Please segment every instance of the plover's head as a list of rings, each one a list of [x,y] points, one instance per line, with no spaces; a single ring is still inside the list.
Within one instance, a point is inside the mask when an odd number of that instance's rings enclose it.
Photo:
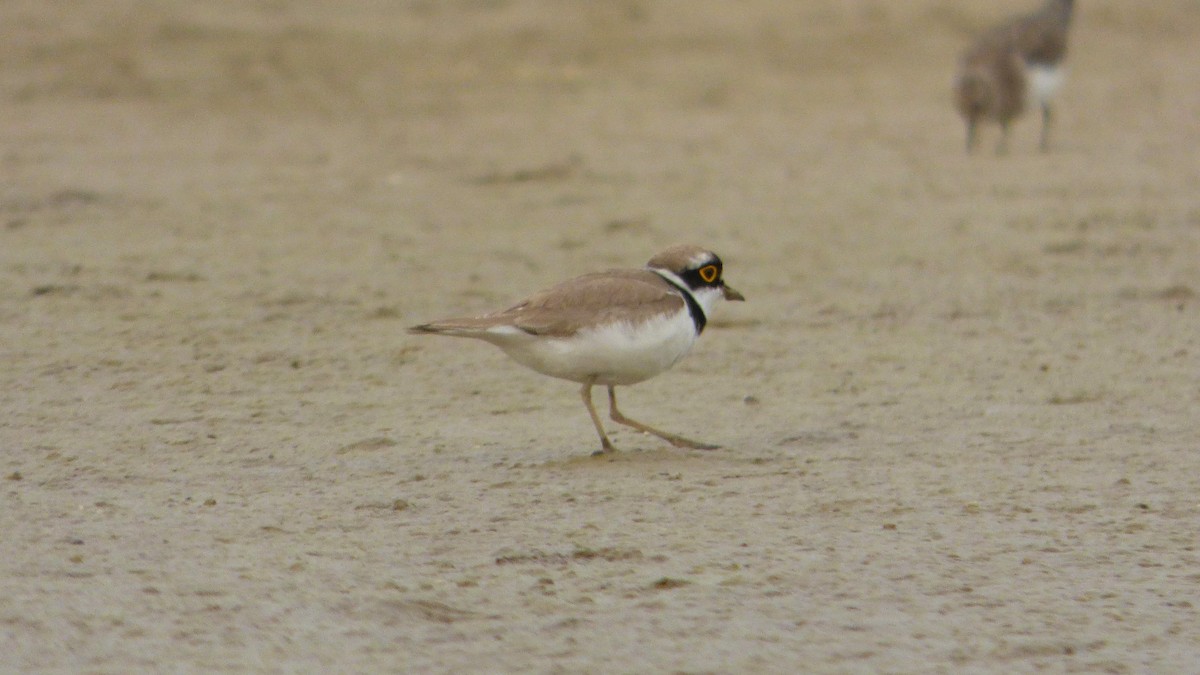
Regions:
[[[707,313],[718,298],[734,301],[741,301],[745,299],[742,294],[726,284],[723,275],[723,263],[715,253],[694,245],[679,245],[659,253],[649,260],[647,267],[668,278],[672,277],[689,290]]]

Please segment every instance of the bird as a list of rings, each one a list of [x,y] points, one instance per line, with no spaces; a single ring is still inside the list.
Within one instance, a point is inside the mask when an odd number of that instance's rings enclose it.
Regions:
[[[602,444],[596,456],[616,451],[591,400],[594,386],[607,386],[610,418],[615,422],[658,437],[677,447],[709,450],[720,447],[662,431],[627,417],[618,408],[614,387],[637,384],[666,371],[686,355],[704,329],[718,300],[743,301],[745,296],[725,283],[721,257],[696,245],[676,245],[656,254],[641,269],[614,269],[577,276],[536,293],[506,309],[479,316],[443,319],[411,327],[408,332],[479,339],[497,346],[518,363],[542,374],[582,384],[581,397]]]
[[[966,123],[966,150],[971,153],[976,145],[978,125],[985,120],[1000,124],[1001,133],[996,154],[1006,153],[1010,123],[1024,112],[1032,101],[1040,108],[1042,120],[1040,151],[1049,151],[1049,134],[1053,114],[1052,101],[1063,80],[1063,63],[1067,50],[1067,40],[1074,4],[1073,0],[1047,0],[1039,10],[1009,20],[983,33],[962,56],[955,84],[956,107]]]

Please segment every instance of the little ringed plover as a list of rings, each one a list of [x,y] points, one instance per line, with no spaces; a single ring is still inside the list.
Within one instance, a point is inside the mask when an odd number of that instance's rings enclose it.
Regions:
[[[614,386],[637,384],[670,368],[687,353],[703,330],[717,300],[744,301],[743,295],[724,283],[722,261],[716,254],[695,245],[674,246],[652,257],[644,268],[611,270],[579,276],[532,295],[509,308],[481,316],[439,320],[410,328],[411,333],[476,338],[496,345],[517,362],[540,373],[582,384],[581,396],[603,446],[596,454],[615,451],[592,404],[591,389],[597,385],[607,386],[611,420],[663,439],[677,447],[712,449],[718,447],[661,431],[623,415],[617,408]]]

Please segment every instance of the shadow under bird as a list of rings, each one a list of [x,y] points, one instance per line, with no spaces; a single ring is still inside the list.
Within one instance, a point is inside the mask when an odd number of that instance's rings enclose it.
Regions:
[[[591,389],[599,384],[607,387],[611,420],[661,438],[677,447],[712,449],[718,447],[659,430],[625,416],[618,410],[614,387],[639,383],[669,369],[688,352],[706,326],[710,313],[719,300],[743,301],[745,297],[724,282],[722,261],[715,253],[693,245],[674,246],[652,257],[644,268],[611,270],[578,276],[535,294],[509,308],[482,316],[444,319],[412,327],[410,333],[472,338],[495,344],[517,362],[540,373],[582,384],[581,396],[602,443],[598,454],[615,451],[592,402]]]
[[[969,154],[976,144],[979,123],[987,121],[998,123],[1002,132],[996,150],[999,155],[1006,151],[1010,124],[1033,103],[1040,107],[1042,119],[1040,150],[1049,150],[1049,131],[1052,119],[1052,101],[1063,80],[1063,62],[1067,49],[1067,38],[1074,4],[1073,0],[1048,0],[1038,11],[1012,19],[985,32],[963,56],[955,85],[956,105],[966,124],[966,146]]]

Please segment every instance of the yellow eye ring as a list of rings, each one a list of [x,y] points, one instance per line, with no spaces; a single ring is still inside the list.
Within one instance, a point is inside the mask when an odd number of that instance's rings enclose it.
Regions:
[[[716,281],[719,275],[718,269],[716,265],[706,265],[698,270],[700,278],[706,283],[712,283]]]

